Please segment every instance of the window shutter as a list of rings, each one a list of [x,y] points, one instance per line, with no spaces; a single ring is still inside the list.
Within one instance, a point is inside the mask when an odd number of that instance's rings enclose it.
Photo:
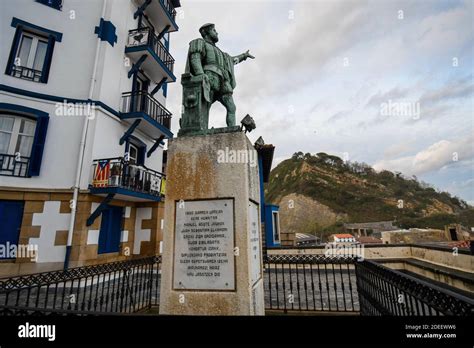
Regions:
[[[49,73],[52,60],[53,51],[54,49],[55,41],[54,37],[50,35],[48,40],[48,44],[47,49],[45,60],[43,66],[40,82],[45,83],[49,82],[48,81]]]
[[[0,234],[0,244],[5,245],[9,243],[12,245],[17,245],[19,239],[23,215],[24,203],[23,201],[0,201],[0,225],[2,226],[2,230]],[[0,255],[0,260],[4,256]]]
[[[146,146],[140,146],[139,148],[138,146],[138,150],[137,163],[139,165],[144,165],[145,161],[146,151]]]
[[[99,236],[98,254],[116,252],[118,252],[120,247],[120,240],[122,228],[123,207],[110,206],[102,212],[102,218]]]
[[[29,167],[28,176],[39,176],[45,142],[46,140],[46,136],[49,120],[49,116],[43,116],[37,118],[37,122],[36,126],[35,135],[32,147],[32,150],[30,158],[30,163]]]
[[[99,254],[108,252],[108,240],[110,225],[110,208],[106,208],[108,209],[103,210],[101,216],[101,223],[99,235],[98,248],[98,252]]]
[[[111,227],[110,244],[109,251],[111,252],[115,252],[119,251],[120,246],[121,232],[122,228],[123,208],[121,207],[113,207],[112,210],[112,219],[113,223]]]

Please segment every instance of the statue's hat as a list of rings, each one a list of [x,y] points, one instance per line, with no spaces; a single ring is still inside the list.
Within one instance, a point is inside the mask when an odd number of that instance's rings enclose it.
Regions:
[[[200,32],[202,36],[208,27],[213,27],[216,25],[212,23],[207,23],[203,25],[199,28],[199,32]]]

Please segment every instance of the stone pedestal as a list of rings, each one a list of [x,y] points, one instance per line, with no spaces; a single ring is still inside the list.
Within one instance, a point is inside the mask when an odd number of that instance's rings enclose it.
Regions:
[[[232,132],[202,136],[182,137],[170,140],[168,151],[167,180],[160,302],[160,314],[205,315],[264,315],[264,305],[260,221],[258,160],[256,150],[243,132]]]

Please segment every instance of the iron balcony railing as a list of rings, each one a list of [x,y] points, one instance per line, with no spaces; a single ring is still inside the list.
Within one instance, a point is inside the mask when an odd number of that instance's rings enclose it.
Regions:
[[[80,315],[108,313],[133,313],[159,304],[160,271],[161,261],[161,255],[144,258],[96,265],[8,278],[0,279],[0,315],[30,315],[59,314],[64,315],[75,314]]]
[[[356,262],[356,271],[357,285],[360,301],[361,315],[381,316],[472,316],[474,312],[474,300],[461,294],[440,287],[417,278],[389,268],[370,260]]]
[[[148,93],[144,91],[136,91],[132,92],[122,93],[121,113],[124,114],[142,112],[146,114],[159,123],[169,129],[170,129],[171,125],[171,113],[160,103]]]
[[[155,196],[164,196],[165,188],[165,174],[153,170],[146,167],[130,163],[120,156],[115,158],[99,159],[93,160],[93,179],[90,188],[106,188],[117,187],[126,189]]]
[[[162,2],[164,6],[172,18],[174,21],[176,17],[176,11],[174,7],[169,0],[160,0],[160,2]]]
[[[12,76],[32,81],[37,82],[41,82],[42,72],[42,71],[22,66],[13,65],[11,76]]]
[[[0,176],[28,177],[28,171],[30,163],[30,157],[21,157],[19,160],[16,155],[4,154],[0,154]]]
[[[160,59],[169,71],[173,74],[173,69],[175,60],[174,59],[155,33],[153,29],[149,27],[143,27],[138,29],[130,30],[128,37],[127,47],[146,46],[150,48]]]

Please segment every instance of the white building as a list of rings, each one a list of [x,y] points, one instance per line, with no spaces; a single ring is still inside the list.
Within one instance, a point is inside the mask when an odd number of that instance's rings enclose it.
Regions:
[[[349,234],[334,234],[330,236],[329,240],[335,243],[355,243],[356,241],[355,237],[353,235]]]
[[[179,0],[19,0],[0,2],[1,43],[0,64],[2,71],[0,79],[0,250],[7,245],[30,245],[39,247],[34,260],[14,257],[0,262],[0,276],[63,268],[65,262],[70,267],[155,255],[161,238],[162,203],[165,183],[162,172],[163,141],[173,136],[170,130],[171,113],[166,109],[167,84],[176,80],[173,70],[174,60],[169,52],[170,38],[178,28],[175,18]]]

